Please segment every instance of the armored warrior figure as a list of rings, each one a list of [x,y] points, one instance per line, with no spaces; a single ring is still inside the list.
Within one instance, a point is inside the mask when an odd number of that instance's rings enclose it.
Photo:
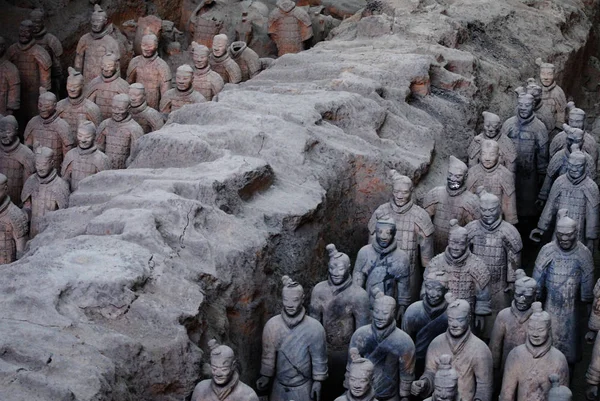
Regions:
[[[597,184],[591,178],[586,175],[586,166],[587,162],[586,155],[574,146],[574,151],[569,155],[567,173],[557,178],[552,186],[548,199],[538,222],[537,228],[531,231],[530,238],[534,241],[539,242],[539,238],[549,229],[558,210],[564,208],[569,210],[570,215],[577,223],[579,235],[578,239],[592,252],[594,248],[594,240],[598,238],[598,219],[600,196]]]
[[[26,20],[20,23],[19,32],[19,41],[8,48],[7,55],[7,59],[15,65],[20,75],[20,88],[21,92],[20,97],[21,104],[20,109],[23,120],[21,123],[26,123],[35,113],[40,86],[50,91],[51,87],[51,71],[52,61],[50,56],[41,46],[37,44],[33,36],[33,24],[30,20]]]
[[[211,379],[204,380],[197,384],[192,394],[191,401],[258,401],[258,397],[251,387],[240,381],[239,374],[237,371],[237,362],[233,350],[229,347],[225,345],[219,345],[215,339],[209,341],[210,353],[210,364],[212,375]]]
[[[555,125],[552,128],[555,134],[560,131],[565,120],[565,114],[567,103],[564,91],[555,83],[555,65],[548,63],[543,63],[541,59],[537,59],[536,62],[540,67],[540,74],[539,76],[543,91],[542,98],[543,107],[549,110],[554,117],[554,121]]]
[[[398,248],[397,242],[395,238],[397,230],[395,222],[390,216],[380,215],[377,219],[375,241],[362,247],[357,254],[354,270],[354,280],[357,285],[366,289],[369,294],[371,306],[373,304],[375,294],[372,289],[377,288],[385,294],[396,299],[397,305],[396,310],[398,314],[395,319],[400,320],[403,313],[411,302],[411,296],[410,263],[406,252]]]
[[[269,15],[268,22],[268,32],[271,37],[277,46],[279,56],[289,53],[297,53],[305,49],[304,42],[312,38],[313,34],[312,27],[312,22],[309,15],[303,8],[297,7],[293,1],[289,0],[278,0],[276,6]]]
[[[534,113],[537,118],[546,126],[547,132],[551,132],[553,130],[555,123],[555,119],[553,114],[551,110],[545,106],[542,100],[543,91],[542,87],[536,84],[534,78],[529,78],[528,83],[526,87],[522,93],[524,93],[532,95],[534,99]]]
[[[264,391],[272,380],[272,388],[269,400],[274,401],[303,400],[320,400],[322,382],[327,378],[328,372],[327,365],[326,334],[322,325],[312,317],[305,315],[305,310],[302,305],[304,300],[304,291],[302,286],[287,276],[282,277],[284,287],[282,292],[283,304],[282,313],[271,318],[266,324],[263,330],[262,343],[263,347],[260,372],[261,376],[257,382],[257,390]]]
[[[448,290],[455,296],[467,301],[475,315],[475,326],[483,332],[485,325],[485,316],[491,315],[490,298],[490,288],[491,274],[484,262],[469,250],[468,232],[464,227],[460,227],[454,218],[450,223],[451,227],[446,250],[432,259],[425,271],[424,277],[431,273],[442,271],[448,273]]]
[[[415,347],[411,338],[404,332],[396,327],[396,299],[385,295],[380,290],[374,290],[377,292],[372,311],[372,324],[359,327],[352,336],[349,349],[356,348],[363,357],[370,360],[374,366],[373,386],[378,400],[397,401],[409,401],[411,383],[414,379],[415,357]],[[345,370],[349,371],[350,365]]]
[[[553,336],[552,332],[555,328],[550,315],[542,309],[541,302],[534,302],[532,306],[533,312],[527,324],[527,339],[525,343],[514,348],[508,355],[505,366],[501,392],[499,401],[546,401],[552,383],[547,379],[550,374],[558,374],[561,384],[567,385],[569,378],[569,367],[566,359],[559,349],[553,347]]]
[[[65,154],[75,146],[75,139],[72,135],[68,123],[59,117],[56,109],[57,105],[57,100],[55,95],[40,87],[40,94],[38,104],[39,115],[32,118],[26,126],[24,136],[26,145],[32,149],[42,146],[50,148],[54,152],[53,159],[55,169],[59,170]]]
[[[458,374],[452,366],[452,355],[445,354],[440,356],[437,369],[434,380],[434,388],[432,396],[424,401],[462,401],[458,389]]]
[[[246,42],[240,41],[236,41],[231,44],[228,49],[229,56],[237,63],[241,71],[241,81],[243,82],[248,80],[258,74],[261,70],[261,62],[257,53],[247,46]]]
[[[546,310],[552,318],[552,325],[553,343],[566,357],[571,366],[581,359],[581,341],[578,320],[580,307],[587,303],[591,303],[593,299],[593,276],[594,266],[591,252],[578,239],[578,225],[576,221],[567,216],[567,209],[562,209],[558,211],[556,227],[555,239],[541,249],[536,260],[533,275],[538,284],[538,298],[545,300],[544,305]]]
[[[377,401],[373,385],[374,365],[370,360],[361,357],[357,348],[352,348],[349,350],[351,361],[348,373],[348,389],[345,394],[335,399],[335,401]]]
[[[52,88],[55,93],[60,93],[62,76],[62,69],[60,59],[63,53],[62,45],[59,39],[54,35],[47,31],[44,22],[45,15],[43,10],[38,8],[30,12],[30,19],[33,24],[33,33],[36,43],[41,46],[47,51],[51,58],[52,62],[51,72]]]
[[[95,103],[100,108],[102,120],[110,117],[112,108],[112,102],[115,96],[119,94],[127,94],[129,90],[129,85],[125,80],[120,77],[119,64],[118,56],[112,53],[108,53],[102,57],[101,71],[101,75],[95,77],[89,84],[86,91],[86,97]]]
[[[96,128],[94,124],[88,121],[83,121],[78,127],[77,135],[78,147],[71,150],[66,155],[62,165],[61,175],[69,184],[71,192],[75,191],[78,187],[81,180],[98,172],[112,168],[108,157],[95,146]]]
[[[585,113],[582,109],[576,108],[574,102],[569,102],[567,105],[569,111],[568,114],[568,126],[573,129],[579,129],[584,130],[585,118]],[[583,143],[580,148],[591,156],[594,161],[596,168],[598,161],[598,145],[596,139],[589,132],[584,131]],[[550,144],[549,153],[550,157],[552,157],[560,150],[566,148],[570,148],[568,140],[568,136],[567,132],[563,130],[563,131],[557,134]]]
[[[467,187],[471,192],[476,192],[479,186],[483,186],[485,190],[497,196],[501,203],[501,211],[504,216],[504,220],[513,225],[518,223],[515,187],[515,175],[499,163],[499,147],[498,142],[490,140],[484,140],[481,146],[480,163],[470,168],[468,174],[467,183]]]
[[[99,149],[107,155],[110,161],[111,169],[122,169],[126,168],[131,151],[134,146],[136,141],[144,135],[144,132],[140,125],[133,120],[130,111],[130,100],[128,94],[119,94],[114,97],[112,101],[112,117],[103,121],[97,129],[96,143]]]
[[[433,392],[435,376],[438,369],[441,355],[452,355],[452,366],[458,374],[458,391],[462,400],[467,401],[491,401],[493,386],[493,368],[492,355],[486,344],[471,332],[471,309],[467,301],[460,299],[450,303],[447,310],[448,320],[448,330],[434,339],[430,345],[427,352],[425,372],[418,381],[412,383],[411,391],[413,395],[429,395]]]
[[[224,87],[224,82],[222,77],[216,72],[212,70],[209,61],[209,56],[210,50],[206,47],[193,42],[192,44],[193,60],[195,68],[193,80],[193,86],[194,90],[201,94],[207,101],[211,101]]]
[[[435,228],[434,237],[434,249],[436,254],[442,253],[448,243],[449,221],[455,218],[461,226],[479,218],[479,202],[477,196],[469,191],[466,184],[468,173],[467,165],[455,157],[450,155],[448,172],[446,185],[433,188],[426,195],[423,202],[423,206],[432,219]]]
[[[547,401],[572,401],[572,393],[570,389],[566,386],[560,384],[560,376],[556,374],[549,375],[549,380],[551,383],[551,387],[548,393]]]
[[[111,34],[114,28],[112,24],[109,24],[106,12],[96,3],[91,18],[91,25],[92,31],[82,36],[78,42],[74,64],[75,69],[83,73],[84,81],[84,85],[101,75],[104,63],[103,58],[107,53],[112,53],[117,61],[121,58],[119,44]],[[119,78],[120,76],[120,70],[118,66],[115,70],[119,70]]]
[[[536,216],[538,213],[535,202],[545,175],[548,163],[548,136],[545,126],[533,113],[533,98],[530,94],[519,95],[516,115],[506,120],[501,129],[501,133],[508,136],[513,142],[517,151],[517,166],[515,176],[515,183],[517,198],[517,209],[519,217],[526,219]]]
[[[586,390],[586,396],[589,401],[597,400],[598,396],[598,387],[600,384],[600,336],[596,336],[594,332],[595,338],[591,360],[586,373],[586,380],[588,387]],[[598,330],[598,314],[600,295],[600,282],[597,282],[594,291],[595,295],[594,304],[594,308],[592,316],[590,316],[590,329],[596,331]],[[595,320],[595,325],[591,324],[593,320]],[[595,314],[595,319],[593,318]]]
[[[227,50],[228,48],[228,37],[224,34],[219,34],[214,37],[212,51],[209,57],[209,62],[212,70],[218,73],[223,79],[224,83],[231,83],[235,84],[241,82],[242,78],[240,67],[230,56]]]
[[[7,48],[6,42],[4,38],[0,36],[0,115],[13,115],[20,109],[21,83],[19,72],[16,66],[5,57]]]
[[[426,211],[412,201],[413,184],[409,177],[401,175],[395,170],[390,170],[389,174],[393,184],[392,197],[390,201],[379,206],[373,214],[368,224],[371,243],[374,239],[376,230],[377,215],[388,215],[396,222],[396,241],[399,248],[408,254],[410,266],[410,274],[411,301],[417,300],[421,281],[421,267],[426,267],[434,256],[433,243],[434,227]]]
[[[193,76],[194,72],[191,66],[185,64],[177,68],[176,77],[176,87],[167,91],[161,100],[160,108],[160,112],[166,115],[173,111],[175,111],[188,104],[192,104],[206,102],[206,99],[198,92],[194,90],[193,83]]]
[[[75,138],[77,131],[77,126],[81,120],[86,120],[98,125],[102,120],[100,108],[92,101],[86,98],[83,94],[83,89],[84,85],[83,76],[77,71],[69,66],[68,71],[69,75],[67,79],[67,83],[66,88],[68,97],[59,101],[57,105],[57,110],[58,116],[64,120],[69,124],[71,135]]]
[[[501,134],[501,122],[498,115],[485,111],[483,113],[484,121],[483,132],[475,136],[471,142],[468,149],[469,161],[468,166],[472,167],[478,164],[481,152],[481,145],[484,140],[493,140],[498,143],[499,151],[499,162],[511,172],[515,174],[516,168],[516,162],[517,154],[515,146],[510,139],[505,135]]]
[[[165,122],[162,114],[155,109],[149,106],[146,101],[145,87],[140,83],[135,83],[130,85],[129,90],[129,95],[131,102],[131,113],[133,118],[143,129],[145,133],[153,132],[159,130],[163,126]]]
[[[34,156],[31,150],[26,146],[20,143],[18,136],[18,123],[14,116],[10,115],[5,117],[0,117],[0,173],[7,177],[8,194],[13,202],[20,206],[20,197],[23,186],[28,177],[35,172],[35,165]]]
[[[32,238],[36,236],[40,230],[40,220],[48,213],[59,209],[63,209],[68,207],[69,198],[70,192],[68,183],[59,176],[55,167],[54,156],[54,151],[46,147],[37,147],[35,153],[35,160],[36,174],[31,175],[27,180],[24,185],[21,197],[24,207],[31,219],[30,236]]]
[[[227,29],[223,26],[223,16],[220,11],[219,3],[214,0],[201,0],[198,5],[192,13],[189,20],[189,26],[193,39],[193,41],[209,48],[213,46],[213,37]]]
[[[144,35],[141,42],[142,54],[133,58],[129,64],[127,71],[127,81],[131,84],[136,82],[143,84],[146,91],[146,101],[151,108],[157,109],[163,95],[170,89],[172,77],[170,69],[168,65],[158,54],[158,39],[154,34]]]
[[[22,210],[15,206],[8,195],[8,178],[0,173],[0,264],[6,264],[11,263],[20,258],[24,252],[29,233],[28,226],[27,216]]]

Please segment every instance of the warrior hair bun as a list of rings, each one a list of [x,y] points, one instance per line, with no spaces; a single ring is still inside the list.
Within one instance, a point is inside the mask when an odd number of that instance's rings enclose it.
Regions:
[[[354,361],[361,358],[358,348],[352,347],[349,351],[351,360]]]
[[[579,144],[572,144],[571,147],[571,153],[575,152],[580,151],[580,147]]]
[[[334,257],[337,253],[337,250],[335,245],[333,244],[328,244],[326,247],[326,249],[330,258]]]
[[[555,374],[551,374],[549,377],[549,381],[553,384],[552,385],[553,388],[561,386],[560,385],[560,379],[559,375]]]
[[[528,78],[526,82],[528,83],[526,84],[536,84],[536,82],[535,78],[529,77],[531,78]]]
[[[538,301],[534,302],[533,301],[532,308],[531,306],[533,313],[539,313],[543,312],[542,303]]]
[[[452,228],[460,225],[459,224],[459,223],[457,219],[451,219],[449,223],[449,226]]]
[[[571,110],[571,109],[575,108],[575,103],[573,101],[569,101],[566,106],[567,110]]]
[[[219,347],[220,345],[217,341],[216,339],[212,339],[208,342],[208,346],[210,349],[212,351]]]
[[[515,272],[516,281],[528,276],[527,275],[523,269],[517,269]]]
[[[452,356],[448,354],[442,354],[438,359],[438,369],[444,370],[448,370],[452,368]]]
[[[97,12],[102,12],[103,10],[99,4],[95,4],[94,7],[94,11]]]
[[[373,288],[371,291],[374,296],[375,299],[377,299],[381,298],[385,296],[384,292],[382,291],[377,287],[373,287]]]
[[[287,287],[288,286],[290,286],[293,282],[293,281],[289,276],[285,275],[281,278],[283,285]]]
[[[487,191],[486,191],[484,186],[478,186],[476,189],[476,194],[480,197],[485,196],[483,195],[487,194]]]
[[[568,217],[568,209],[564,208],[560,209],[559,209],[557,213],[557,217],[556,219],[557,221],[563,218]]]
[[[445,301],[449,304],[457,300],[457,299],[454,295],[454,294],[449,291],[444,295]]]

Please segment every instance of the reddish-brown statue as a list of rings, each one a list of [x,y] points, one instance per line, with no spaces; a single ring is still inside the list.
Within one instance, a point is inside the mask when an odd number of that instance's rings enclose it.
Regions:
[[[218,73],[223,79],[224,83],[233,83],[233,84],[241,82],[242,78],[241,70],[239,66],[230,56],[228,50],[228,37],[224,34],[219,34],[214,37],[213,42],[212,51],[209,57],[209,62],[212,70]]]
[[[231,44],[228,49],[228,52],[230,56],[238,65],[241,71],[241,82],[246,81],[252,78],[261,71],[261,62],[259,56],[255,51],[248,47],[246,42],[240,41],[236,41]]]
[[[541,59],[537,59],[536,62],[540,67],[540,74],[539,76],[543,91],[542,96],[542,101],[543,105],[554,118],[554,125],[551,132],[549,129],[549,134],[550,136],[554,130],[554,134],[559,133],[565,120],[565,113],[567,104],[566,97],[563,90],[556,84],[555,77],[555,65],[548,63],[543,63]]]
[[[570,102],[567,104],[568,112],[568,126],[574,129],[579,129],[584,130],[586,115],[582,109],[576,108],[574,102]],[[591,156],[594,162],[597,166],[599,153],[596,139],[588,131],[584,131],[583,144],[579,147]],[[564,130],[557,134],[552,140],[550,144],[549,153],[550,157],[554,156],[559,150],[569,147],[568,145],[567,138],[568,134]]]
[[[206,102],[206,99],[200,93],[195,90],[193,86],[194,72],[191,66],[185,64],[177,68],[176,77],[176,87],[167,91],[161,100],[160,108],[160,112],[166,115],[183,107],[184,105],[200,103]]]
[[[207,101],[211,101],[224,87],[224,82],[222,77],[216,72],[212,70],[209,61],[210,50],[205,46],[193,42],[192,44],[193,60],[195,68],[193,80],[193,84],[194,90],[201,94]]]
[[[226,27],[223,24],[226,14],[224,10],[222,12],[220,2],[213,0],[201,0],[196,8],[192,12],[189,21],[189,28],[192,35],[193,41],[209,48],[211,48],[213,44],[213,40],[214,36],[226,31]]]
[[[6,264],[11,263],[20,258],[23,254],[28,238],[29,231],[27,215],[22,210],[15,206],[8,195],[8,178],[0,173],[0,264]]]
[[[5,39],[0,35],[0,115],[13,115],[20,109],[21,81],[19,71],[13,63],[7,59],[6,55],[7,45]]]
[[[112,101],[115,96],[119,94],[127,94],[129,90],[129,85],[125,80],[120,77],[119,62],[118,56],[112,53],[108,53],[102,57],[101,74],[93,79],[88,85],[86,91],[86,96],[100,108],[102,119],[108,119],[112,112]]]
[[[469,161],[468,166],[472,167],[478,164],[480,160],[481,149],[481,145],[484,140],[493,140],[498,143],[499,151],[499,162],[514,174],[516,170],[516,161],[517,155],[515,147],[511,140],[505,135],[501,134],[501,128],[502,124],[499,117],[495,114],[485,111],[483,113],[484,122],[483,129],[481,134],[475,136],[471,142],[468,149]]]
[[[60,93],[62,77],[62,69],[60,59],[63,54],[63,48],[59,39],[54,35],[48,32],[44,24],[45,12],[40,8],[32,10],[29,16],[33,24],[33,33],[36,43],[44,48],[50,56],[52,60],[51,74],[52,86],[52,90],[56,93]]]
[[[357,348],[351,348],[349,351],[351,362],[349,366],[347,377],[348,385],[348,389],[345,394],[335,399],[335,401],[377,401],[375,391],[373,387],[374,365],[369,359],[361,357]]]
[[[452,355],[444,354],[439,357],[437,370],[434,379],[434,388],[432,396],[424,401],[462,401],[458,389],[458,374],[452,366]]]
[[[305,49],[305,42],[312,38],[313,34],[312,27],[312,22],[309,15],[303,8],[297,7],[293,1],[289,0],[278,0],[275,7],[269,15],[268,22],[268,32],[271,37],[277,46],[279,56],[289,53],[297,53]]]
[[[147,133],[159,130],[163,126],[165,122],[162,114],[155,109],[149,106],[146,100],[146,96],[145,87],[140,83],[135,83],[130,85],[129,91],[129,95],[131,102],[131,113],[134,120],[143,128],[145,133]]]
[[[68,71],[69,75],[67,79],[67,83],[66,88],[68,97],[57,102],[57,112],[59,117],[66,121],[69,125],[72,136],[75,137],[77,132],[77,127],[80,121],[86,120],[98,125],[102,120],[100,108],[92,101],[86,98],[83,94],[84,83],[82,74],[69,66]]]
[[[18,136],[18,123],[14,116],[10,115],[5,117],[0,117],[0,172],[7,177],[8,194],[12,202],[20,206],[20,197],[23,186],[28,177],[35,172],[35,165],[34,156],[31,150],[26,146],[20,143]]]

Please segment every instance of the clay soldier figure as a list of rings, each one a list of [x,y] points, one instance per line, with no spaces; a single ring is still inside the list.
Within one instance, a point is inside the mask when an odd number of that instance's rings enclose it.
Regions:
[[[472,167],[478,164],[481,152],[481,145],[484,140],[493,140],[498,143],[499,151],[499,162],[514,174],[516,170],[516,161],[517,155],[515,146],[510,139],[505,135],[501,134],[501,128],[502,124],[499,117],[495,114],[485,111],[484,110],[483,115],[484,120],[483,131],[481,134],[475,136],[471,142],[468,149],[469,161],[468,166]]]
[[[567,104],[566,97],[563,90],[555,83],[555,65],[548,63],[543,63],[542,60],[538,58],[536,62],[540,68],[540,74],[539,76],[543,91],[542,96],[543,107],[549,110],[554,117],[554,122],[555,124],[553,128],[554,134],[559,133],[565,120],[565,113]],[[547,133],[552,136],[552,131]]]
[[[489,347],[492,353],[494,364],[494,370],[499,374],[495,377],[501,377],[506,359],[509,353],[518,345],[525,344],[527,335],[527,324],[533,312],[531,306],[535,300],[537,293],[537,282],[532,278],[527,276],[523,270],[519,268],[516,272],[515,290],[511,306],[500,311],[494,323],[489,344]]]
[[[261,62],[257,53],[247,46],[246,42],[240,41],[236,41],[231,44],[228,49],[229,56],[237,63],[241,71],[241,81],[243,82],[252,78],[261,71]]]
[[[359,251],[357,255],[353,274],[355,283],[359,286],[366,289],[370,297],[370,303],[373,304],[375,295],[372,289],[377,288],[385,294],[396,299],[397,305],[396,310],[398,314],[395,319],[400,320],[405,310],[411,303],[411,295],[410,264],[407,253],[400,249],[395,238],[397,230],[395,221],[387,215],[380,215],[377,219],[375,234],[376,238],[373,243],[363,246]]]
[[[546,126],[547,132],[551,132],[553,130],[555,123],[554,115],[552,113],[543,103],[542,98],[543,91],[542,87],[536,84],[534,78],[529,78],[527,81],[528,83],[525,89],[522,93],[524,93],[532,95],[534,99],[534,113],[539,120]]]
[[[435,375],[439,367],[439,360],[443,354],[452,355],[452,366],[458,374],[458,391],[463,401],[491,401],[493,382],[493,365],[491,352],[485,343],[474,335],[471,331],[471,309],[469,303],[461,298],[449,303],[447,311],[448,319],[448,330],[434,339],[430,345],[427,352],[425,372],[418,381],[412,383],[411,391],[413,395],[418,396],[429,395],[433,392]]]
[[[594,332],[595,338],[591,360],[586,373],[586,381],[588,386],[586,390],[586,398],[591,401],[594,401],[598,399],[598,387],[600,383],[600,336],[596,336]],[[598,297],[595,293],[594,306],[594,314],[598,314]],[[599,326],[593,327],[591,323],[593,314],[590,318],[590,329],[597,330]],[[598,288],[600,290],[598,282],[593,290],[600,296],[600,292],[596,292]]]
[[[103,121],[97,129],[96,143],[99,149],[107,155],[110,161],[111,169],[122,169],[126,168],[131,151],[134,146],[136,141],[144,135],[144,132],[140,125],[133,120],[130,111],[130,100],[128,94],[119,94],[114,97],[112,101],[112,117]]]
[[[72,136],[69,125],[66,121],[59,117],[57,111],[57,100],[55,94],[46,91],[40,87],[40,94],[38,104],[39,115],[32,118],[26,126],[24,135],[25,139],[25,144],[32,149],[42,146],[50,148],[54,153],[53,160],[55,169],[59,170],[65,154],[75,146],[75,138]]]
[[[35,165],[34,156],[31,150],[26,146],[20,143],[18,136],[18,123],[14,116],[10,115],[5,117],[0,117],[0,172],[7,177],[8,194],[13,202],[20,206],[20,197],[23,186],[28,177],[35,172]]]
[[[22,257],[29,234],[27,215],[13,203],[8,195],[8,178],[0,173],[0,232],[1,236],[0,245],[0,264],[9,264]]]
[[[59,117],[66,121],[69,125],[72,136],[75,137],[77,132],[77,126],[81,120],[86,120],[98,125],[102,120],[100,108],[92,101],[86,98],[83,94],[84,83],[83,79],[83,75],[70,66],[68,70],[69,75],[67,79],[67,83],[66,88],[68,97],[59,101],[57,105],[57,112]]]
[[[356,348],[363,357],[370,360],[374,366],[373,386],[378,400],[399,401],[409,401],[411,383],[414,379],[415,357],[415,347],[411,338],[396,326],[396,302],[394,298],[384,295],[381,291],[377,291],[372,311],[372,323],[358,328],[351,338],[350,349]],[[350,367],[350,363],[346,369],[348,373]]]
[[[452,355],[444,354],[439,357],[438,365],[434,380],[434,388],[432,396],[424,401],[462,401],[458,389],[458,374],[452,366]]]
[[[80,181],[87,177],[102,171],[111,169],[109,158],[95,146],[96,128],[94,124],[88,121],[83,121],[78,125],[77,135],[78,147],[71,150],[66,155],[62,165],[61,175],[69,184],[71,192],[77,190]]]
[[[567,385],[569,378],[569,368],[566,358],[559,349],[553,347],[553,336],[552,332],[555,328],[549,313],[542,310],[541,302],[534,302],[532,306],[533,312],[527,324],[527,339],[525,343],[514,348],[507,356],[499,401],[546,401],[552,384],[548,379],[549,374],[558,374],[561,385]]]
[[[96,3],[91,18],[91,25],[92,31],[82,36],[79,41],[77,46],[74,67],[83,74],[85,84],[100,76],[103,69],[102,64],[104,63],[103,58],[107,53],[112,53],[118,62],[121,56],[118,41],[110,34],[113,28],[112,24],[109,24],[106,12]],[[120,67],[116,69],[120,71]]]
[[[225,30],[223,23],[223,17],[225,16],[219,9],[219,3],[214,0],[201,0],[190,16],[189,22],[189,26],[194,42],[210,48],[213,44],[213,37]]]
[[[369,297],[364,289],[353,283],[350,270],[351,266],[349,257],[345,254],[337,251],[334,244],[329,244],[326,248],[329,254],[328,273],[328,280],[316,284],[311,294],[310,307],[310,315],[323,325],[326,333],[329,371],[328,387],[330,391],[335,388],[342,388],[343,374],[347,361],[348,346],[352,335],[357,328],[368,324],[370,320]]]
[[[501,129],[502,134],[507,135],[513,142],[517,151],[517,166],[515,174],[515,182],[517,197],[517,208],[519,219],[522,223],[538,214],[535,202],[545,175],[548,163],[548,136],[546,128],[533,112],[533,98],[530,94],[519,95],[516,115],[506,120]]]
[[[237,371],[237,361],[233,351],[229,346],[219,344],[214,339],[209,341],[210,353],[210,364],[212,375],[211,379],[204,380],[197,384],[192,394],[191,401],[258,401],[258,397],[251,387],[240,381],[239,374]]]
[[[33,36],[33,24],[29,19],[21,22],[19,29],[19,41],[8,48],[7,55],[7,59],[15,65],[19,72],[20,76],[20,87],[21,91],[20,98],[21,103],[20,108],[22,119],[21,123],[25,124],[35,113],[40,86],[50,91],[51,87],[51,72],[52,60],[50,55],[41,46],[37,44]]]
[[[373,388],[373,377],[375,368],[372,362],[368,359],[361,357],[357,348],[351,348],[349,351],[351,362],[349,366],[348,377],[348,389],[345,394],[335,399],[335,401],[377,401],[375,391]]]
[[[591,252],[578,239],[578,223],[567,215],[567,209],[560,209],[557,215],[555,239],[540,250],[536,260],[533,275],[538,284],[538,298],[545,300],[544,304],[546,311],[552,316],[552,330],[554,346],[566,356],[568,363],[572,365],[581,359],[581,341],[578,320],[580,308],[585,304],[593,302],[593,285],[594,266]]]
[[[228,52],[228,37],[224,34],[219,34],[214,37],[213,42],[212,51],[209,57],[209,62],[212,69],[220,75],[225,83],[231,83],[235,84],[241,82],[242,78],[240,67],[230,56]]]
[[[396,240],[398,247],[408,254],[411,274],[410,284],[411,292],[411,301],[418,300],[422,272],[421,267],[426,267],[434,256],[433,243],[434,227],[426,211],[412,201],[413,184],[409,177],[401,175],[395,170],[390,170],[389,175],[393,182],[392,197],[390,201],[379,206],[373,214],[368,224],[370,236],[370,242],[374,241],[377,215],[389,215],[396,223]]]
[[[100,108],[102,119],[106,119],[110,117],[112,109],[112,101],[117,94],[127,94],[129,90],[129,85],[125,80],[120,77],[119,62],[118,56],[112,53],[108,53],[102,57],[101,70],[101,74],[93,79],[86,88],[86,97],[95,103]]]
[[[0,36],[0,115],[13,115],[20,109],[21,83],[19,72],[15,65],[5,57],[7,48],[6,42],[4,38]]]
[[[449,223],[451,219],[456,219],[460,225],[465,225],[471,221],[479,219],[479,201],[477,196],[469,191],[466,184],[468,176],[468,170],[467,165],[455,157],[450,155],[448,172],[446,185],[436,187],[429,191],[426,195],[423,202],[423,206],[432,219],[435,228],[434,237],[434,249],[436,254],[442,253],[448,243],[448,233],[450,228]]]
[[[191,66],[185,64],[177,68],[176,77],[176,87],[167,91],[161,100],[160,108],[160,112],[166,115],[181,108],[185,105],[189,104],[193,104],[206,102],[206,99],[198,92],[194,90],[193,83],[193,78],[194,72]]]
[[[283,307],[281,314],[272,317],[266,324],[263,330],[262,343],[263,347],[260,372],[261,376],[257,382],[257,390],[264,391],[272,381],[272,388],[269,400],[274,401],[303,400],[320,400],[322,382],[327,379],[327,362],[326,335],[323,327],[316,319],[305,315],[305,310],[302,305],[304,300],[304,291],[302,286],[287,276],[283,276],[282,281],[284,286],[282,291]]]
[[[276,44],[278,51],[278,57],[288,53],[297,53],[305,49],[304,42],[312,38],[313,34],[312,27],[312,22],[309,15],[303,8],[297,7],[293,1],[289,0],[278,0],[275,7],[269,15],[268,22],[268,33]]]
[[[31,219],[30,238],[34,237],[39,233],[40,227],[40,220],[48,213],[59,209],[63,209],[68,207],[69,198],[70,192],[68,183],[59,176],[55,167],[54,152],[52,149],[45,147],[37,147],[35,153],[35,160],[36,174],[31,175],[25,182],[21,196],[21,200],[24,205],[23,207],[27,212]]]
[[[136,82],[143,84],[146,91],[146,100],[149,106],[155,109],[159,107],[160,100],[170,88],[172,78],[170,69],[168,65],[163,59],[158,56],[158,39],[155,34],[143,35],[141,46],[142,50],[142,54],[133,58],[129,64],[127,71],[127,81],[131,84]]]
[[[480,163],[470,168],[468,173],[467,188],[471,191],[475,193],[480,186],[484,187],[486,191],[491,193],[498,197],[501,202],[501,210],[505,221],[513,225],[518,223],[515,187],[515,175],[499,163],[499,147],[498,142],[491,140],[484,140],[481,146]]]
[[[128,93],[131,101],[131,113],[133,118],[143,129],[145,133],[153,132],[158,130],[163,127],[165,121],[161,113],[147,104],[145,88],[143,84],[139,83],[135,83],[130,85]]]
[[[59,39],[54,35],[48,32],[47,31],[44,22],[45,15],[43,10],[38,8],[30,12],[30,19],[33,24],[33,33],[36,43],[44,48],[50,56],[52,61],[51,73],[52,89],[55,93],[60,93],[62,77],[62,69],[60,59],[63,53],[62,45]]]
[[[573,129],[579,129],[584,130],[585,120],[586,114],[581,108],[576,108],[574,102],[569,102],[567,105],[568,111],[568,126]],[[583,144],[579,147],[591,156],[596,166],[598,162],[598,145],[596,139],[589,132],[584,131]],[[568,135],[564,130],[555,136],[550,145],[549,151],[550,157],[554,156],[558,151],[567,147],[569,148],[567,139]]]
[[[585,154],[577,149],[575,144],[574,149],[569,156],[567,173],[557,178],[552,186],[548,199],[538,222],[537,228],[531,231],[530,238],[534,241],[539,242],[539,238],[549,229],[558,210],[564,208],[569,210],[571,216],[576,220],[579,234],[578,239],[592,252],[594,248],[594,240],[598,238],[598,219],[600,196],[597,184],[586,174],[587,159]]]
[[[212,70],[209,61],[209,56],[210,50],[206,47],[193,42],[192,44],[193,54],[193,60],[195,68],[193,80],[193,84],[194,90],[201,94],[207,101],[211,101],[224,87],[224,82],[222,77],[216,72]]]

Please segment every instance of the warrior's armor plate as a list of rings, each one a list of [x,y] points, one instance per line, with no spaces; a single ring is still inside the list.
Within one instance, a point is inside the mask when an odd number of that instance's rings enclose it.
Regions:
[[[158,109],[161,98],[165,92],[170,89],[172,77],[170,68],[166,62],[155,54],[153,58],[148,59],[141,55],[133,58],[129,65],[127,72],[127,80],[130,84],[135,82],[143,84],[145,89],[147,103],[151,108]]]
[[[25,144],[32,149],[39,147],[47,147],[54,151],[54,161],[53,166],[59,171],[65,154],[75,146],[76,139],[72,136],[68,123],[59,117],[55,111],[54,115],[46,119],[42,119],[39,115],[30,120],[26,127],[24,135],[25,139]]]
[[[110,161],[111,169],[124,169],[127,165],[127,160],[136,141],[144,135],[144,132],[140,125],[134,121],[130,115],[120,122],[111,119],[107,119],[102,122],[98,128],[97,143],[98,148],[106,154]]]
[[[71,191],[75,191],[78,187],[80,181],[87,177],[95,174],[101,171],[109,170],[111,167],[108,157],[94,146],[92,148],[83,150],[78,147],[68,152],[64,160],[61,174],[65,180],[69,182]]]
[[[196,69],[194,73],[193,84],[194,90],[201,94],[207,101],[211,101],[224,87],[224,82],[222,77],[217,73],[211,70],[210,66],[207,66],[205,69],[201,70]]]
[[[490,169],[485,168],[481,163],[469,169],[466,187],[471,191],[475,192],[479,186],[483,186],[487,192],[496,195],[501,202],[502,210],[505,220],[511,224],[517,224],[518,220],[515,187],[515,181],[514,174],[510,172],[507,168],[500,164],[498,164]]]
[[[96,127],[99,125],[102,120],[100,109],[96,104],[82,95],[77,99],[72,99],[68,98],[60,100],[57,104],[56,109],[59,117],[66,121],[69,125],[72,136],[76,139],[76,136],[78,125],[81,120],[86,120],[94,123]]]
[[[312,22],[308,14],[302,9],[298,7],[291,1],[285,1],[280,4],[270,13],[268,21],[268,33],[270,34],[277,46],[279,56],[289,53],[297,53],[304,50],[304,42],[312,37]]]
[[[129,88],[129,84],[124,79],[120,78],[118,70],[112,77],[106,78],[101,75],[96,77],[90,82],[86,93],[86,97],[95,103],[100,109],[102,119],[108,119],[112,114],[112,101],[115,96],[119,94],[128,94]]]
[[[68,183],[60,177],[59,177],[55,169],[48,177],[41,178],[36,174],[31,175],[24,185],[21,197],[23,203],[31,201],[31,228],[30,233],[32,238],[39,233],[39,227],[41,218],[49,212],[61,209],[67,208],[69,199],[70,192]]]

